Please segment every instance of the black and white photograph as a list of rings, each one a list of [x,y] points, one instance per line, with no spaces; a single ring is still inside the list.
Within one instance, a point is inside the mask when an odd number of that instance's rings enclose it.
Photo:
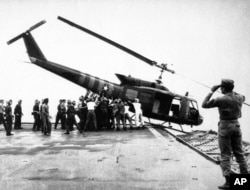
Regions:
[[[250,66],[250,0],[91,0],[0,0],[0,73],[0,189],[17,190],[181,190],[248,189],[250,185],[250,82],[249,78]]]

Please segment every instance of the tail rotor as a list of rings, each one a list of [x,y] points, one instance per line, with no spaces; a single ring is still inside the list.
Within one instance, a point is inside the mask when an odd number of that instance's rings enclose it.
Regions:
[[[38,23],[32,26],[26,31],[25,32],[18,35],[7,42],[8,46],[9,45],[18,40],[20,40],[18,39],[25,37],[23,36],[27,34],[25,33],[28,33],[42,25],[46,23],[46,22],[47,21],[43,20]]]

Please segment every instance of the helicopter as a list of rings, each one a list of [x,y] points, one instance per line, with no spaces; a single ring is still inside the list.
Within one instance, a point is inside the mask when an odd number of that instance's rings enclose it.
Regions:
[[[24,42],[31,63],[62,77],[94,93],[100,94],[106,87],[106,97],[112,99],[120,99],[124,101],[134,101],[135,99],[139,99],[144,117],[159,120],[166,122],[179,124],[180,126],[184,124],[192,126],[195,125],[199,125],[203,122],[203,118],[199,113],[198,104],[196,100],[185,95],[179,95],[172,92],[159,82],[152,82],[120,74],[115,74],[122,83],[117,84],[79,71],[50,61],[45,57],[31,33],[35,29],[46,23],[47,21],[43,20],[34,25],[24,32],[11,39],[6,43],[9,45],[22,38]],[[153,65],[158,66],[161,70],[161,75],[164,71],[175,72],[172,70],[168,69],[165,64],[159,65],[157,63],[150,60],[133,51],[118,44],[120,49],[126,49],[126,51]],[[72,25],[82,28],[84,28],[71,22],[59,16],[58,19]],[[87,31],[111,42],[117,44],[114,42],[106,38],[87,29]]]

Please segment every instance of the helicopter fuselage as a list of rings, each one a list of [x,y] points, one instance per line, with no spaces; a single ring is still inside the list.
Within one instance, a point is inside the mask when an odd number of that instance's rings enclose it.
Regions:
[[[107,98],[116,99],[118,98],[124,101],[134,101],[136,97],[140,100],[143,116],[155,119],[179,124],[196,125],[200,125],[203,121],[202,117],[199,113],[196,100],[190,98],[186,96],[178,95],[169,91],[167,88],[159,84],[139,79],[126,77],[123,75],[116,74],[121,81],[121,84],[116,84],[82,72],[47,60],[40,49],[30,32],[31,31],[44,23],[44,21],[35,25],[28,30],[9,41],[8,44],[12,43],[18,39],[23,38],[29,57],[32,63],[83,87],[86,89],[98,94],[107,86],[107,92],[106,94]]]

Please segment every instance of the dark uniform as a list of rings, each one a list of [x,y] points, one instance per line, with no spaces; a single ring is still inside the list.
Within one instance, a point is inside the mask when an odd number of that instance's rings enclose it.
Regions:
[[[38,99],[37,101],[36,99],[35,104],[33,107],[33,111],[32,114],[34,118],[33,130],[36,131],[40,130],[40,123],[41,125],[40,118],[39,103]]]
[[[54,128],[57,129],[57,124],[58,126],[59,121],[61,121],[61,129],[65,129],[66,113],[66,108],[64,104],[65,102],[65,100],[60,100],[60,103],[57,107],[58,112],[57,110],[57,112],[55,124]]]
[[[87,104],[85,102],[83,97],[80,97],[80,105],[79,103],[78,108],[76,112],[76,113],[80,120],[79,125],[81,131],[85,130],[84,129],[84,126],[86,121],[87,115]]]
[[[106,128],[107,128],[108,123],[107,119],[108,121],[108,100],[106,98],[102,98],[98,105],[98,123],[97,121],[98,127],[99,129]]]
[[[121,121],[123,125],[123,129],[126,130],[127,128],[126,129],[125,114],[125,108],[123,102],[121,102],[120,99],[117,105],[118,107],[118,112],[116,117],[117,121],[117,126],[118,124],[117,128],[119,131],[120,125],[120,121]]]
[[[3,124],[6,132],[6,135],[9,136],[9,133],[11,135],[6,124],[6,122],[4,116],[5,112],[5,108],[3,104],[5,102],[2,100],[0,100],[0,124]]]
[[[51,131],[51,123],[49,117],[49,112],[48,99],[45,99],[43,104],[42,107],[42,115],[43,131],[44,135],[50,135]]]
[[[241,108],[244,101],[245,97],[236,93],[232,91],[234,87],[234,81],[228,79],[226,80],[222,80],[221,85],[214,86],[211,93],[209,93],[203,102],[202,107],[205,108],[211,108],[218,107],[219,112],[220,116],[220,120],[218,125],[219,127],[219,146],[221,154],[221,167],[223,174],[226,179],[226,183],[218,188],[223,189],[229,189],[229,177],[231,173],[231,167],[230,160],[233,152],[234,156],[235,156],[240,168],[240,171],[243,175],[248,173],[247,165],[244,156],[244,152],[242,148],[242,135],[240,127],[240,124],[238,120],[241,116]],[[209,100],[212,95],[220,86],[221,90],[224,96]]]
[[[107,119],[107,129],[110,130],[114,129],[115,125],[114,121],[113,108],[113,103],[108,103]]]
[[[4,109],[3,100],[0,100],[0,124],[4,124],[5,126],[4,115]]]
[[[13,124],[12,119],[13,119],[12,110],[11,103],[12,105],[12,100],[10,100],[7,104],[6,108],[5,108],[6,124],[6,135],[9,136],[13,134],[11,134],[12,128],[12,122]]]
[[[43,123],[42,114],[42,109],[44,101],[45,100],[42,100],[42,104],[41,104],[39,109],[40,115],[40,123],[41,131],[43,134],[43,125],[44,127]]]
[[[17,105],[15,107],[14,112],[15,118],[14,129],[22,129],[21,124],[21,120],[23,113],[22,114],[22,109],[21,105],[22,101],[20,100],[19,100]]]
[[[65,104],[65,100],[64,99],[61,105],[61,129],[65,130],[66,128],[66,110],[67,112]]]
[[[78,124],[77,123],[75,118],[76,110],[75,110],[73,102],[69,101],[68,102],[68,108],[66,114],[67,112],[66,127],[66,133],[64,134],[70,134],[70,131],[73,130],[73,126],[76,125],[78,130],[79,130],[81,134],[82,131]]]

